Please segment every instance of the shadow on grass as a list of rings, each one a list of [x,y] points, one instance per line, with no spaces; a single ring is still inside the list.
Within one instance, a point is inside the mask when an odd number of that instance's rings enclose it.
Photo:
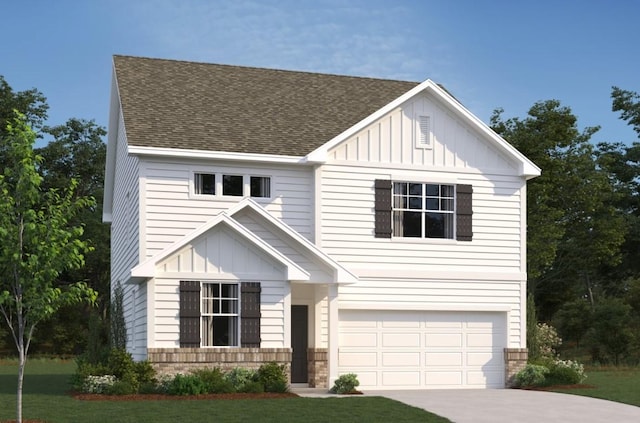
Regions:
[[[26,374],[23,386],[23,394],[27,395],[29,394],[48,395],[57,396],[66,395],[66,391],[70,389],[69,381],[70,377],[68,374],[55,374],[51,375],[31,374]],[[16,374],[0,374],[0,395],[15,394],[17,387],[17,371]]]

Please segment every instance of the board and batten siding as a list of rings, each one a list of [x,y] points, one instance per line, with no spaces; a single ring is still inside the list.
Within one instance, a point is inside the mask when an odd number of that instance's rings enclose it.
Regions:
[[[317,173],[316,205],[321,212],[316,226],[318,243],[324,251],[361,278],[357,284],[339,286],[339,309],[388,309],[501,311],[507,313],[510,346],[517,347],[526,343],[521,335],[523,323],[521,306],[526,287],[525,243],[524,239],[526,180],[518,175],[517,164],[511,161],[470,125],[466,123],[440,102],[424,94],[412,99],[329,151],[328,160]],[[439,239],[378,238],[374,236],[375,179],[473,185],[473,238],[471,242]],[[430,116],[430,144],[427,148],[415,142],[420,135],[418,116]]]
[[[274,216],[282,220],[305,237],[312,238],[312,173],[308,167],[251,165],[243,166],[233,164],[192,162],[165,163],[145,160],[141,163],[143,175],[144,197],[141,214],[144,226],[143,231],[145,235],[144,244],[146,258],[150,257],[184,236],[221,212],[233,207],[243,197],[193,196],[191,184],[194,172],[242,175],[271,176],[271,199],[254,199]]]

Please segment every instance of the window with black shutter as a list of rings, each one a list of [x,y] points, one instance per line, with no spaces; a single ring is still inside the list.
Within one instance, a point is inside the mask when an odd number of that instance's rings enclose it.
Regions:
[[[472,186],[463,184],[454,185],[450,184],[411,182],[393,182],[389,180],[375,180],[375,236],[381,238],[399,237],[414,238],[432,238],[455,239],[459,241],[471,241],[473,236],[472,225]]]

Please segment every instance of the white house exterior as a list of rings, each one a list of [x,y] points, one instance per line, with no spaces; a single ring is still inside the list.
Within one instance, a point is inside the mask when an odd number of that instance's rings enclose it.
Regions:
[[[112,225],[112,287],[122,284],[128,336],[127,349],[138,359],[149,359],[162,371],[177,371],[191,367],[256,367],[267,360],[290,364],[292,382],[328,388],[341,373],[357,373],[362,389],[501,388],[526,357],[526,181],[541,171],[431,80],[417,83],[118,56],[114,60],[103,219]]]

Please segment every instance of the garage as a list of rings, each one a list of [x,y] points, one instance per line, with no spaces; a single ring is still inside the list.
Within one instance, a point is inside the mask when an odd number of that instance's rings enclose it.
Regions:
[[[504,388],[504,373],[503,350],[507,343],[506,312],[417,311],[339,310],[339,339],[338,374],[357,373],[361,389],[389,389]]]

